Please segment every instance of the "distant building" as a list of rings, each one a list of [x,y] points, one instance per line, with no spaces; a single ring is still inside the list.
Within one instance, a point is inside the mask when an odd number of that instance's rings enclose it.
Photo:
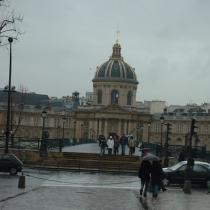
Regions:
[[[88,105],[92,105],[94,100],[94,93],[92,92],[86,92],[86,104]]]
[[[209,150],[210,150],[210,114],[207,114],[203,116],[198,114],[198,115],[192,114],[194,115],[177,115],[175,114],[173,115],[169,113],[165,113],[161,116],[164,117],[164,122],[163,126],[162,135],[163,146],[165,145],[166,139],[166,128],[165,123],[170,123],[172,128],[171,133],[169,136],[169,145],[182,145],[184,146],[189,139],[190,128],[192,119],[193,117],[196,121],[196,126],[199,127],[195,130],[197,134],[193,137],[192,145],[195,146],[206,147],[208,151]],[[150,141],[156,143],[160,144],[161,142],[161,127],[160,116],[162,115],[153,115],[150,128]]]
[[[14,102],[17,104],[21,104],[20,103],[28,105],[39,105],[44,103],[48,101],[49,101],[49,99],[48,95],[39,94],[33,93],[24,93],[16,91],[15,91],[11,93],[13,101]],[[7,91],[1,90],[0,91],[0,103],[7,103]]]
[[[151,101],[144,101],[144,106],[149,108],[150,112],[150,114],[154,114],[161,113],[163,112],[165,107],[166,107],[166,103],[165,101],[153,100]]]
[[[138,107],[136,103],[136,95],[138,82],[134,68],[125,62],[121,55],[121,47],[119,43],[115,43],[113,47],[113,51],[108,61],[106,61],[97,68],[93,80],[93,93],[86,93],[86,105],[80,106],[78,108],[75,112],[76,120],[76,136],[79,138],[89,138],[93,135],[96,139],[101,134],[107,137],[111,134],[114,135],[131,134],[135,136],[135,138],[140,139],[140,127],[142,130],[142,125],[145,124],[145,130],[146,132],[147,122],[150,120],[151,116],[145,108]],[[141,129],[142,135],[148,134],[144,133]]]

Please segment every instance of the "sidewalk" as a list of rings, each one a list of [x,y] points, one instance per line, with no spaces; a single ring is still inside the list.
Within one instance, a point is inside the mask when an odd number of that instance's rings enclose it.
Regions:
[[[151,193],[148,193],[148,195],[147,199],[140,199],[141,206],[146,210],[206,210],[210,208],[210,194],[208,194],[206,189],[192,189],[192,193],[190,194],[185,194],[181,188],[177,188],[173,187],[164,192],[160,192],[157,199],[153,199]]]
[[[48,210],[206,210],[210,208],[210,194],[207,194],[207,189],[192,189],[192,194],[185,194],[181,188],[171,187],[165,192],[160,192],[157,199],[153,199],[151,193],[148,193],[147,199],[140,199],[138,182],[135,183],[132,177],[128,180],[128,178],[119,177],[119,181],[127,181],[127,183],[119,185],[117,177],[113,178],[111,176],[103,175],[93,176],[89,175],[88,183],[83,174],[76,173],[54,173],[53,177],[51,172],[43,171],[32,174],[34,176],[26,176],[26,189],[18,189],[18,176],[13,177],[4,175],[0,175],[0,209],[5,210],[35,210],[39,209]],[[101,185],[101,184],[106,176],[107,184]],[[34,179],[35,176],[40,177],[40,179]],[[77,182],[77,176],[79,182]]]

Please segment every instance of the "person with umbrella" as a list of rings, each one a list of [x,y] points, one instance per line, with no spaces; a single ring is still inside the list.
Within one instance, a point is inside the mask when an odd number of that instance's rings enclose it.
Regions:
[[[147,160],[148,161],[152,163],[151,166],[151,181],[152,189],[153,197],[157,197],[158,190],[161,188],[163,192],[166,190],[167,190],[164,185],[162,180],[165,178],[164,173],[162,169],[161,163],[159,157],[151,153],[148,153],[148,154],[144,156],[143,161]]]
[[[152,162],[151,173],[151,179],[152,189],[152,193],[154,198],[157,198],[158,194],[158,192],[162,183],[162,169],[159,161],[155,160]]]
[[[142,196],[142,193],[145,198],[147,197],[147,192],[150,180],[151,166],[151,165],[150,161],[146,159],[145,161],[144,158],[140,165],[138,173],[138,177],[142,180],[141,181],[140,196]]]
[[[159,157],[151,153],[147,153],[143,158],[143,160],[147,160],[151,162],[154,161],[159,161],[160,160]]]

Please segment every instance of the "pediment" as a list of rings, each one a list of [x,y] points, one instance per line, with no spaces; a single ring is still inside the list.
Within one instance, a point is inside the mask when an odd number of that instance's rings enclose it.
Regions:
[[[110,105],[109,105],[98,110],[98,112],[114,113],[122,113],[127,114],[125,113],[129,113],[131,112],[123,108],[117,104],[112,104]]]

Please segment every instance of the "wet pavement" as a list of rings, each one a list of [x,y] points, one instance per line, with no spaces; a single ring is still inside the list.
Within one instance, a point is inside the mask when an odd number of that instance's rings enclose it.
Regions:
[[[26,189],[18,189],[19,176],[11,176],[4,173],[0,173],[0,210],[76,210],[206,210],[210,208],[210,194],[207,194],[207,189],[192,189],[192,194],[185,194],[181,188],[177,187],[170,187],[166,192],[160,192],[157,199],[153,199],[151,194],[148,193],[147,199],[140,199],[139,194],[140,182],[137,176],[127,175],[112,173],[71,172],[69,171],[55,171],[32,169],[24,168],[24,174],[26,178]],[[90,144],[86,145],[79,145],[72,147],[66,147],[64,151],[99,153],[99,149],[98,144]]]
[[[68,146],[63,148],[63,152],[73,152],[90,153],[97,153],[99,154],[100,152],[100,148],[98,143],[90,143],[88,144],[84,144],[72,146]],[[137,149],[136,147],[134,155],[140,156],[140,152],[138,147]],[[128,155],[129,154],[129,150],[127,146],[125,148],[125,155]],[[119,156],[121,153],[121,147],[119,147]],[[108,154],[108,150],[105,150],[105,154]]]
[[[191,195],[184,194],[181,188],[177,187],[170,187],[166,192],[160,192],[157,199],[153,199],[151,194],[148,193],[147,199],[140,199],[139,192],[140,183],[138,177],[127,175],[95,173],[52,171],[37,170],[25,169],[26,183],[26,189],[17,189],[19,176],[10,176],[6,174],[0,174],[0,210],[35,210],[39,209],[48,210],[128,210],[134,210],[171,210],[205,210],[209,209],[210,203],[210,194],[207,194],[206,189],[193,189]]]

